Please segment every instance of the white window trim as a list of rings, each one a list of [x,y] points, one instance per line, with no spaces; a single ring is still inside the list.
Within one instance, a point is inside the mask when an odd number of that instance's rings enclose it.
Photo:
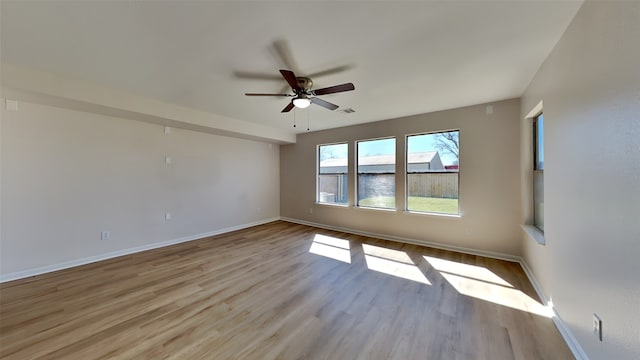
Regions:
[[[315,199],[314,204],[321,205],[325,205],[343,207],[349,207],[349,200],[346,204],[340,203],[324,202],[320,202],[319,193],[319,187],[320,165],[320,148],[323,146],[340,145],[344,144],[347,145],[347,159],[349,158],[349,141],[343,141],[339,142],[335,142],[316,145],[316,164],[315,195]],[[347,179],[349,175],[349,161],[347,160]],[[349,194],[348,184],[347,186],[347,193]],[[346,197],[349,199],[349,196]]]
[[[546,241],[544,233],[534,225],[521,225],[522,228],[528,236],[530,239],[535,240],[538,244],[542,245],[546,245]]]
[[[526,120],[535,118],[536,117],[543,112],[543,101],[540,101],[525,117]]]
[[[546,245],[546,241],[544,233],[538,228],[532,224],[524,224],[520,226],[528,236],[528,237],[536,242],[541,245]],[[530,112],[525,116],[525,120],[531,120],[543,113],[543,102],[542,100],[537,104],[536,104]],[[532,202],[536,200],[533,197],[533,193],[531,192],[530,194]]]
[[[411,216],[422,216],[438,218],[442,218],[452,220],[458,220],[462,218],[462,214],[450,214],[444,213],[430,212],[426,212],[414,211],[406,210],[405,209],[404,214]]]
[[[380,211],[385,212],[397,213],[398,212],[397,208],[388,208],[378,207],[366,206],[362,206],[354,205],[353,208],[355,209],[367,211],[371,211],[380,212]]]
[[[319,202],[317,201],[313,203],[316,205],[325,206],[343,208],[349,208],[350,205],[348,204],[336,203],[329,203]]]
[[[422,132],[405,135],[404,165],[405,167],[404,176],[405,192],[404,196],[405,202],[405,208],[403,212],[410,215],[421,215],[451,218],[461,218],[462,214],[460,204],[460,169],[458,172],[458,213],[454,214],[442,213],[427,211],[423,211],[409,210],[408,207],[409,190],[408,185],[408,174],[409,176],[408,167],[408,140],[410,136],[431,135],[442,133],[456,131],[460,134],[460,128],[455,129],[427,132]]]
[[[393,139],[397,148],[398,141],[396,135],[390,135],[392,136],[379,137],[367,139],[355,140],[354,143],[354,160],[355,158],[354,167],[354,203],[353,208],[366,210],[398,212],[397,203],[395,208],[386,208],[369,206],[365,206],[359,205],[359,201],[358,199],[359,195],[358,191],[359,183],[358,175],[359,159],[359,148],[358,144],[361,142],[377,141],[378,140]],[[397,173],[397,150],[395,154],[396,157],[394,165],[394,175],[398,174]],[[394,180],[394,188],[397,184]]]

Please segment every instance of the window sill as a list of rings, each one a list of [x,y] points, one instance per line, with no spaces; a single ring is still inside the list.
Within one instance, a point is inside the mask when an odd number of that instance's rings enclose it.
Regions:
[[[354,206],[355,209],[363,210],[368,211],[372,211],[381,212],[379,211],[385,212],[396,213],[397,211],[396,209],[388,208],[369,207],[365,206]]]
[[[448,214],[444,213],[428,212],[410,211],[408,210],[403,212],[406,213],[404,214],[415,216],[424,216],[429,217],[442,218],[452,220],[458,220],[462,218],[462,215],[458,214]]]
[[[543,232],[536,227],[532,225],[521,225],[522,228],[529,237],[530,238],[534,240],[541,245],[546,245],[546,242],[545,237]]]
[[[315,202],[314,205],[326,206],[330,207],[343,208],[349,208],[349,204],[331,203]]]

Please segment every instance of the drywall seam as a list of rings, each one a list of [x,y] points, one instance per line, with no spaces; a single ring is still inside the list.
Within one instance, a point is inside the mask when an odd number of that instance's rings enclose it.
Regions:
[[[253,222],[225,228],[203,233],[180,238],[121,250],[74,260],[52,265],[16,272],[4,275],[0,275],[0,283],[11,281],[74,267],[109,259],[122,256],[145,251],[200,239],[225,233],[268,223],[279,220],[278,216]]]

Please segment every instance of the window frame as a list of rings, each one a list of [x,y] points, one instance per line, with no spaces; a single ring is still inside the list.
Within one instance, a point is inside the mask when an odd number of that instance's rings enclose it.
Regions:
[[[404,196],[405,208],[405,212],[413,214],[434,216],[455,217],[461,217],[460,195],[461,191],[460,186],[460,155],[458,155],[457,187],[458,202],[457,203],[457,213],[449,213],[430,211],[413,210],[409,209],[409,174],[410,176],[409,167],[409,138],[413,136],[434,135],[442,133],[454,132],[458,132],[458,152],[460,149],[460,136],[461,130],[459,129],[453,129],[433,131],[414,133],[405,135],[405,142],[404,161],[405,171],[404,182],[405,192]],[[450,173],[446,171],[436,172],[439,173]]]
[[[532,149],[533,157],[532,190],[533,222],[533,226],[538,230],[544,234],[544,214],[542,214],[542,228],[538,222],[536,214],[538,210],[536,204],[536,176],[542,175],[542,192],[544,195],[544,159],[543,157],[542,167],[539,167],[539,157],[540,151],[539,147],[541,143],[539,136],[539,130],[538,123],[541,118],[542,128],[542,154],[544,154],[544,112],[540,111],[536,115],[532,117],[533,140]]]
[[[342,141],[336,142],[321,144],[316,145],[316,191],[315,189],[316,204],[333,206],[348,207],[349,205],[349,180],[349,141]],[[321,161],[321,148],[324,146],[332,146],[335,145],[346,145],[347,153],[346,157],[347,161],[345,173],[330,173],[322,174],[320,169]],[[347,203],[336,202],[325,202],[321,201],[320,192],[320,175],[344,175],[347,181],[345,187]]]
[[[355,158],[354,169],[355,183],[354,190],[354,207],[362,209],[381,211],[397,211],[397,184],[396,180],[398,160],[397,147],[397,137],[393,135],[389,136],[379,137],[374,138],[355,140],[354,143],[354,160]],[[394,206],[389,208],[384,207],[361,205],[360,206],[359,191],[360,182],[359,184],[359,143],[382,140],[386,140],[389,139],[394,139],[394,168],[393,172],[394,178],[393,184],[394,188]]]

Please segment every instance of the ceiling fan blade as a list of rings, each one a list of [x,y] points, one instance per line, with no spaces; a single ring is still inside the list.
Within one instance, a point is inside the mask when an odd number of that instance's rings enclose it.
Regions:
[[[292,71],[286,70],[280,70],[280,72],[287,82],[296,93],[301,90],[303,90],[299,87],[298,82],[296,76]]]
[[[285,93],[289,91],[291,91],[291,87],[287,85],[284,85],[280,90],[279,89],[280,93]]]
[[[283,113],[291,111],[294,107],[294,106],[293,102],[290,102],[281,112]]]
[[[275,74],[267,74],[254,72],[238,71],[234,71],[233,74],[236,78],[245,79],[269,80],[280,81],[282,77]]]
[[[286,40],[284,39],[278,39],[273,42],[272,47],[273,50],[279,59],[285,67],[294,71],[299,71],[299,68],[298,68],[291,51]]]
[[[349,91],[355,90],[354,84],[350,83],[346,83],[344,84],[338,85],[311,91],[315,95],[322,95],[335,93]]]
[[[313,97],[315,98],[311,98],[311,103],[318,105],[325,108],[329,110],[334,110],[338,108],[339,106],[326,101],[319,98]]]
[[[313,78],[329,75],[341,72],[348,70],[352,68],[352,65],[342,65],[344,66],[340,66],[322,71],[321,71],[307,75],[308,77]]]
[[[294,95],[289,94],[285,94],[267,93],[245,93],[246,96],[270,96],[289,97]]]

